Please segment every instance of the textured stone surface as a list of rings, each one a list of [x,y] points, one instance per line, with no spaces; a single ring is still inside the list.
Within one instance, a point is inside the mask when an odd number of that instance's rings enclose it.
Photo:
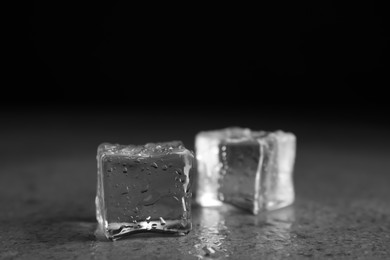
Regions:
[[[310,139],[315,141],[305,141],[305,136],[297,129],[297,137],[301,136],[298,148],[295,175],[296,199],[294,205],[271,213],[254,216],[229,206],[218,208],[193,208],[193,229],[188,236],[154,235],[136,235],[125,240],[110,242],[95,237],[94,233],[96,226],[94,203],[96,179],[95,149],[100,140],[107,140],[108,135],[88,135],[91,129],[85,129],[73,135],[62,133],[59,126],[58,131],[53,131],[23,135],[13,131],[3,131],[0,171],[0,259],[209,259],[222,259],[228,257],[235,259],[277,259],[286,258],[301,259],[306,257],[339,259],[344,258],[364,259],[373,258],[390,259],[390,167],[388,142],[378,139],[359,142],[330,142],[326,137]],[[191,143],[192,134],[200,129],[195,129],[184,138],[184,144]],[[42,140],[46,141],[32,153],[27,147],[37,147]],[[130,143],[135,141],[117,138],[124,142]],[[171,137],[166,134],[160,139],[167,139]],[[45,148],[57,149],[53,153]],[[17,138],[17,143],[11,142]]]

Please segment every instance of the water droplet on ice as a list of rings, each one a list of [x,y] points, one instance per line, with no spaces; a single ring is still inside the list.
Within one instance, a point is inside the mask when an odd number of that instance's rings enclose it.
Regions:
[[[149,195],[146,197],[145,197],[143,201],[144,201],[144,205],[147,206],[153,205],[155,203],[153,202],[152,201],[153,196],[151,194]]]
[[[146,222],[149,223],[150,223],[151,216],[149,216],[146,218]]]
[[[149,184],[147,184],[146,187],[141,190],[141,193],[143,193],[147,192],[149,188]]]
[[[123,173],[127,173],[127,171],[128,171],[126,167],[124,167],[123,172]]]
[[[151,206],[155,204],[155,203],[161,199],[161,194],[159,192],[155,191],[151,191],[151,193],[147,195],[149,196],[144,197],[143,201],[143,205],[146,206]]]
[[[167,167],[169,166],[165,165],[161,168],[165,171],[169,168]]]

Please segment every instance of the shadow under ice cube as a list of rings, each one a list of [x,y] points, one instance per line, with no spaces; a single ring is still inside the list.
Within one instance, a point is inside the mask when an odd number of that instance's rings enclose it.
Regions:
[[[254,215],[263,210],[271,210],[283,207],[294,202],[294,191],[292,175],[295,158],[296,139],[293,134],[280,131],[273,132],[253,131],[241,128],[229,128],[221,130],[202,132],[196,136],[196,153],[198,170],[197,201],[201,206],[216,206],[226,202],[251,211]]]
[[[99,226],[107,238],[115,240],[129,234],[143,232],[156,232],[185,234],[191,230],[191,192],[193,153],[183,147],[181,142],[176,141],[165,143],[147,144],[143,146],[131,145],[127,146],[104,143],[99,146],[97,158],[98,164],[98,181],[96,201],[96,213]]]

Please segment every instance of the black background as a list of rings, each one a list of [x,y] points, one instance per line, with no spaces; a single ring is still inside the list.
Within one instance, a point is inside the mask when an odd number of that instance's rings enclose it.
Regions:
[[[3,36],[8,47],[4,49],[5,58],[4,81],[1,107],[6,113],[14,111],[31,116],[35,114],[65,112],[77,115],[81,111],[88,114],[98,114],[102,111],[117,111],[127,113],[173,113],[181,117],[189,114],[229,112],[239,114],[249,114],[289,115],[303,119],[317,118],[321,120],[328,118],[337,121],[352,120],[356,122],[387,124],[388,105],[386,91],[388,81],[389,55],[385,8],[373,2],[346,4],[327,1],[261,4],[256,6],[240,6],[228,4],[213,6],[209,4],[167,5],[150,4],[143,6],[128,3],[124,1],[100,2],[64,2],[50,1],[18,5],[8,9],[10,16]]]

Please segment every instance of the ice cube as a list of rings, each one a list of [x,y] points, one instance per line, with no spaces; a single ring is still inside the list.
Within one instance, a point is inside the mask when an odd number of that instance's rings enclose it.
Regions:
[[[223,201],[248,210],[257,215],[260,211],[277,209],[288,205],[294,202],[293,171],[295,156],[296,137],[292,134],[281,131],[270,132],[260,131],[252,131],[246,128],[233,127],[220,130],[200,132],[196,137],[195,145],[198,170],[196,202],[202,206],[219,206]]]
[[[160,232],[186,234],[191,230],[191,188],[194,156],[192,152],[186,149],[180,141],[162,143],[150,143],[143,146],[110,144],[104,143],[99,146],[97,155],[98,167],[98,178],[96,202],[96,214],[100,230],[102,230],[107,238],[115,240],[129,234],[143,232]]]

